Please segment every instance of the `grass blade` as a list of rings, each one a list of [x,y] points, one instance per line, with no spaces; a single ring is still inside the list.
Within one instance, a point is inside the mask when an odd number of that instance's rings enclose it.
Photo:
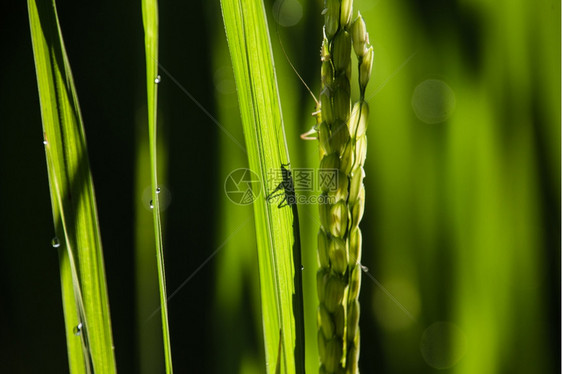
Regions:
[[[52,244],[59,249],[63,303],[68,350],[69,364],[72,373],[96,372],[111,373],[116,372],[103,258],[92,177],[90,170],[83,124],[69,63],[65,50],[54,1],[42,1],[28,0],[28,9],[43,123],[44,140],[56,237]]]
[[[146,115],[144,109],[139,115],[136,128],[136,142],[135,213],[135,274],[137,334],[136,340],[137,344],[139,374],[161,373],[165,371],[164,349],[162,343],[162,327],[159,319],[154,318],[146,319],[155,311],[155,305],[159,305],[160,300],[159,296],[158,273],[154,254],[156,245],[153,230],[146,229],[152,227],[153,221],[152,210],[148,208],[151,197],[151,180],[150,169],[145,166],[150,164]],[[159,169],[159,183],[166,179],[162,172],[165,168],[166,162],[165,152],[158,155]],[[163,137],[159,137],[159,149],[162,149]]]
[[[159,198],[159,191],[157,169],[157,87],[160,80],[158,73],[158,5],[156,0],[142,0],[142,9],[145,40],[146,73],[147,83],[147,102],[150,157],[152,197],[152,201],[154,232],[156,243],[156,251],[158,275],[160,294],[161,314],[164,349],[166,368],[166,373],[173,373],[169,331],[166,284],[161,226],[161,222]]]
[[[272,171],[279,171],[282,164],[287,164],[289,160],[285,139],[269,36],[263,3],[259,1],[222,0],[221,5],[237,89],[250,168],[260,176],[261,188],[267,193],[275,185],[267,183],[267,178]],[[303,346],[297,346],[297,335],[292,296],[302,290],[295,290],[293,281],[295,274],[292,252],[292,247],[294,243],[293,220],[291,209],[278,209],[277,204],[268,204],[261,195],[254,203],[258,249],[263,325],[267,368],[269,372],[295,373],[302,364],[296,356],[302,355]]]

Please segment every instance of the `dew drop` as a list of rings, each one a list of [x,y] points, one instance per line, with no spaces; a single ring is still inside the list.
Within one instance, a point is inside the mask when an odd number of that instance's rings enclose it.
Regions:
[[[161,190],[159,186],[156,190],[156,194],[160,194]]]
[[[368,272],[369,270],[370,269],[366,266],[362,265],[360,265],[363,272]]]
[[[59,237],[55,237],[51,240],[51,244],[53,248],[57,248],[60,247],[60,242],[58,238]]]
[[[301,271],[305,270],[304,269],[304,265],[301,265]]]
[[[46,145],[48,144],[47,140],[43,140],[43,144]]]
[[[154,207],[153,202],[151,199],[149,204],[151,209],[155,208]]]
[[[76,326],[75,326],[73,330],[74,334],[75,335],[77,336],[81,334],[83,325],[81,322]]]
[[[154,81],[156,84],[160,83],[161,81],[161,76],[159,75],[158,74]]]

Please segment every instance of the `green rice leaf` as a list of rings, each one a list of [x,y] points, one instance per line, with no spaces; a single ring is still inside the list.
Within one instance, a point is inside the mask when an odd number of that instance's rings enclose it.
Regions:
[[[108,301],[101,243],[93,185],[87,153],[84,129],[71,71],[65,50],[54,1],[28,0],[28,9],[41,108],[46,156],[56,237],[51,244],[59,250],[63,303],[70,369],[72,373],[88,373],[92,371],[102,373],[112,373],[116,372]]]
[[[277,86],[269,36],[263,2],[254,0],[221,0],[224,23],[234,72],[250,167],[260,178],[262,190],[267,195],[277,183],[267,183],[273,171],[279,171],[282,164],[289,164],[289,159],[285,139]],[[257,237],[263,323],[267,370],[270,374],[275,372],[288,373],[301,372],[301,361],[303,347],[296,344],[297,335],[293,305],[293,294],[302,292],[294,288],[294,279],[295,273],[292,254],[294,238],[292,213],[290,207],[278,208],[277,204],[269,204],[263,196],[259,196],[254,202],[254,209]]]
[[[142,0],[142,9],[145,40],[146,73],[147,83],[147,98],[149,139],[152,197],[152,201],[154,233],[156,240],[156,252],[160,297],[162,327],[166,368],[166,373],[173,373],[169,331],[167,302],[166,279],[165,273],[162,236],[159,197],[159,191],[157,167],[157,87],[160,80],[158,73],[158,5],[156,0]]]

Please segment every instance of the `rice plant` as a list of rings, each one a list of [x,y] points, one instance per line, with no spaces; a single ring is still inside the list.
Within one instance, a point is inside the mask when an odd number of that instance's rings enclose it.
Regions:
[[[85,134],[73,79],[65,48],[54,2],[29,0],[28,7],[42,116],[44,140],[55,234],[52,244],[59,251],[61,282],[69,363],[72,373],[84,373],[97,372],[112,373],[116,371],[103,257],[93,184],[87,153]]]
[[[166,370],[168,374],[173,372],[169,330],[167,299],[168,295],[166,285],[160,207],[160,189],[158,181],[157,143],[157,88],[161,78],[158,72],[158,5],[156,0],[142,1],[143,22],[145,37],[145,52],[147,96],[149,144],[151,182],[151,196],[150,207],[153,212],[153,221],[156,252],[156,257],[160,298],[160,305]]]
[[[318,257],[320,266],[317,281],[319,303],[318,316],[318,339],[321,373],[334,373],[338,372],[357,373],[359,356],[359,318],[360,308],[358,300],[361,281],[361,232],[358,226],[364,212],[365,189],[363,183],[364,172],[363,167],[367,151],[366,134],[369,106],[365,101],[365,89],[370,78],[373,59],[373,49],[370,45],[364,22],[360,15],[352,22],[352,1],[326,1],[324,12],[324,37],[321,54],[322,66],[322,90],[320,96],[321,111],[317,114],[320,155],[320,173],[334,173],[335,185],[327,184],[323,186],[323,203],[319,205],[321,227],[318,234]],[[352,46],[358,61],[359,100],[351,107],[351,89],[352,71],[351,60]]]
[[[268,178],[272,171],[281,169],[283,176],[281,187],[284,195],[291,181],[289,171],[284,167],[290,164],[285,137],[269,37],[263,2],[257,1],[222,0],[221,6],[237,88],[250,168],[260,175],[263,190],[267,191],[269,187]],[[263,323],[267,367],[269,372],[300,373],[304,371],[304,344],[302,320],[302,298],[299,281],[293,281],[301,278],[300,249],[293,252],[293,248],[300,248],[299,237],[294,231],[299,228],[295,207],[290,211],[270,202],[270,197],[257,199],[253,204],[256,223]]]

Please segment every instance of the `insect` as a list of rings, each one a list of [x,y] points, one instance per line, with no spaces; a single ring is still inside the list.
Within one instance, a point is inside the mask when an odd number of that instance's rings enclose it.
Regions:
[[[282,180],[272,192],[266,197],[266,201],[269,202],[281,196],[284,196],[281,202],[279,203],[278,208],[282,208],[286,206],[292,206],[293,216],[298,216],[298,212],[296,208],[296,196],[293,183],[292,174],[290,170],[286,168],[290,164],[281,164],[281,168]],[[282,192],[278,192],[282,190]]]
[[[283,195],[283,197],[277,208],[291,207],[293,218],[293,254],[294,278],[293,312],[295,323],[296,338],[295,351],[295,365],[297,373],[304,373],[304,319],[303,304],[302,281],[302,272],[303,268],[301,259],[300,231],[296,195],[291,171],[287,168],[290,164],[281,164],[282,181],[277,186],[266,198],[267,203]]]

